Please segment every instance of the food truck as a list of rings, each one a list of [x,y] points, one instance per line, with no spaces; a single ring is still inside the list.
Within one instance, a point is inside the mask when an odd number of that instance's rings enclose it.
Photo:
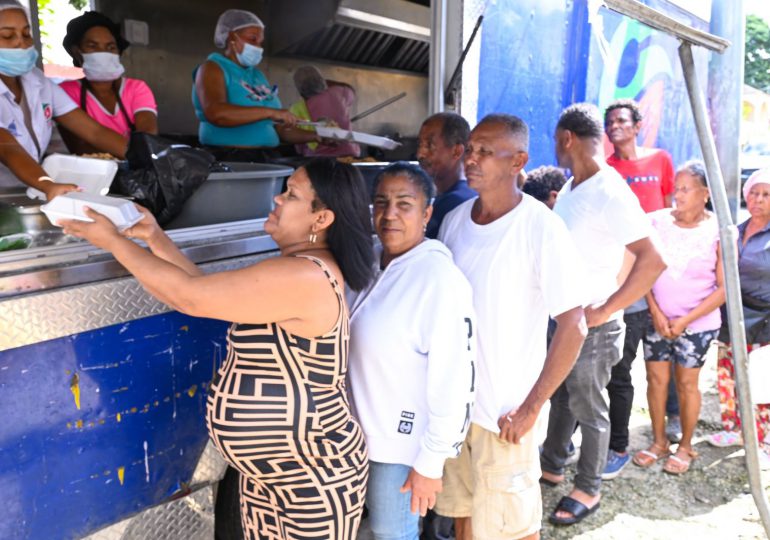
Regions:
[[[0,252],[0,500],[0,538],[30,539],[111,538],[213,538],[238,538],[237,486],[208,442],[204,418],[208,384],[225,356],[225,322],[185,316],[154,299],[106,252],[60,233],[21,189],[0,194],[0,211],[16,212],[33,241],[27,248]],[[266,25],[266,56],[261,67],[287,106],[298,97],[290,78],[297,66],[312,63],[328,78],[347,82],[357,89],[359,113],[404,92],[406,97],[355,122],[355,130],[389,138],[401,144],[392,150],[370,149],[361,170],[369,176],[391,161],[414,158],[419,123],[431,113],[451,107],[473,123],[489,112],[508,112],[522,117],[531,127],[530,167],[554,163],[553,134],[560,110],[573,102],[592,101],[601,107],[618,98],[636,98],[646,115],[641,144],[666,148],[677,163],[700,155],[676,53],[677,41],[587,0],[265,0],[210,2],[202,0],[98,0],[91,5],[121,24],[132,45],[122,57],[128,75],[145,80],[156,94],[161,135],[195,145],[197,124],[190,100],[191,72],[212,50],[213,29],[219,14],[229,7],[257,12]],[[264,164],[234,164],[210,177],[188,202],[179,221],[169,224],[169,234],[185,254],[208,272],[240,268],[276,254],[276,246],[262,229],[271,201],[296,162],[283,158]],[[709,30],[710,2],[648,0],[648,4],[696,28]],[[703,74],[710,54],[696,50],[696,61]]]

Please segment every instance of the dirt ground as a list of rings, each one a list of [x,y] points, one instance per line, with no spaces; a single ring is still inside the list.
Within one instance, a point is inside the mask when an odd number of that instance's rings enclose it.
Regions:
[[[569,493],[575,466],[569,468],[566,482],[555,488],[542,487],[544,509],[542,539],[612,540],[743,540],[767,538],[749,490],[743,450],[739,448],[714,448],[705,443],[705,436],[720,429],[718,396],[716,390],[716,351],[713,347],[700,376],[703,404],[694,442],[699,455],[687,474],[677,477],[662,472],[662,461],[649,469],[641,469],[630,462],[618,478],[603,484],[600,510],[581,523],[570,527],[554,527],[548,523],[547,517],[561,496]],[[646,383],[644,363],[639,356],[633,366],[635,396],[631,422],[631,452],[646,448],[652,440],[646,398]],[[362,540],[372,539],[365,520],[358,537]],[[770,475],[763,478],[766,494],[770,495]]]
[[[554,488],[543,487],[544,510],[542,538],[546,539],[617,540],[635,539],[644,540],[685,539],[712,540],[739,539],[743,540],[767,538],[749,490],[743,450],[739,448],[713,448],[705,442],[705,436],[721,429],[716,381],[716,351],[713,347],[701,373],[700,384],[703,397],[702,409],[694,440],[699,455],[687,474],[678,477],[662,472],[662,461],[649,469],[642,469],[630,463],[616,479],[603,484],[600,510],[580,524],[566,528],[550,526],[547,516],[561,497],[569,492],[571,487],[569,482]],[[647,409],[644,361],[638,356],[633,368],[635,395],[631,421],[631,452],[646,448],[652,439]],[[763,476],[766,495],[770,495],[770,476]],[[567,474],[568,481],[574,476],[574,465]]]

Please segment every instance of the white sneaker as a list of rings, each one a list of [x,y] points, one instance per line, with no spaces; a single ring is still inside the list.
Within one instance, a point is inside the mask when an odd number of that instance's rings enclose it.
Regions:
[[[706,439],[709,444],[716,447],[721,447],[742,446],[743,442],[742,437],[740,432],[728,431],[723,431],[725,430],[709,435]]]

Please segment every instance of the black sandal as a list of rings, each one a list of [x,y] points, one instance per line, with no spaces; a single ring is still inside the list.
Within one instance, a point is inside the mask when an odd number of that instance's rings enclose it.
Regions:
[[[555,525],[572,525],[578,523],[599,509],[600,504],[598,501],[593,507],[589,508],[582,503],[569,496],[563,496],[554,510],[549,516],[548,521]],[[559,511],[571,513],[572,517],[563,518],[556,515]]]

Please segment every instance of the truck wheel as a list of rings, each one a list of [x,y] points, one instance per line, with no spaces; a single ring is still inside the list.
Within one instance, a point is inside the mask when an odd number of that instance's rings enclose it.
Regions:
[[[234,469],[228,466],[225,476],[217,485],[217,492],[215,508],[215,540],[244,540],[240,511],[239,490],[240,474]]]

